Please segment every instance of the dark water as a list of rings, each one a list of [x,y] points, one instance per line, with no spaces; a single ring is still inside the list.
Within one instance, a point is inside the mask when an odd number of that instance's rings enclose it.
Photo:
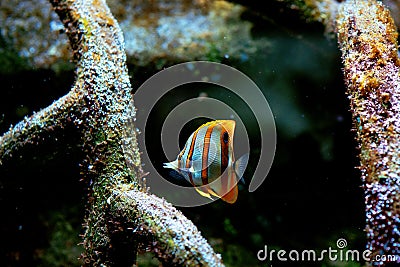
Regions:
[[[283,26],[279,20],[262,20],[254,29],[254,36],[265,39],[269,45],[255,54],[249,56],[248,60],[239,59],[226,62],[240,70],[254,80],[267,98],[275,117],[278,137],[274,163],[267,178],[260,188],[253,193],[247,192],[246,187],[242,185],[237,203],[230,205],[219,201],[210,205],[192,208],[182,208],[183,212],[190,218],[211,241],[230,266],[264,266],[269,263],[275,266],[288,266],[290,262],[280,262],[276,258],[271,262],[261,262],[257,260],[256,253],[267,245],[269,249],[298,250],[312,249],[319,251],[330,248],[337,249],[336,241],[341,238],[345,238],[348,244],[347,248],[363,251],[365,242],[363,230],[364,224],[364,210],[363,197],[357,166],[356,147],[351,130],[351,119],[342,78],[340,59],[335,40],[325,37],[322,29],[314,25],[299,24],[312,30],[307,31],[295,27]],[[259,135],[254,119],[239,101],[222,88],[191,86],[190,90],[186,88],[179,88],[167,95],[156,106],[151,118],[152,133],[146,134],[146,139],[156,143],[149,149],[154,164],[161,167],[166,158],[159,150],[158,136],[163,122],[169,111],[178,104],[187,99],[199,96],[202,92],[234,106],[250,131],[252,152],[250,164],[245,176],[250,177],[257,163]],[[202,122],[193,121],[192,126],[183,130],[180,144],[182,148],[186,139]],[[324,264],[335,265],[327,259],[323,262],[292,262],[293,266],[320,266]],[[346,266],[359,266],[357,262],[345,262]]]
[[[341,72],[340,56],[335,41],[325,37],[321,28],[313,24],[306,24],[298,20],[287,21],[275,13],[261,19],[255,12],[244,13],[244,18],[254,22],[253,35],[269,44],[252,54],[244,55],[230,55],[222,61],[236,68],[250,77],[262,90],[270,105],[275,117],[277,128],[277,142],[275,159],[267,178],[260,188],[253,193],[248,193],[246,186],[241,184],[238,201],[233,205],[218,201],[209,205],[192,208],[181,208],[184,214],[193,221],[222,257],[228,266],[267,266],[272,262],[259,262],[256,253],[266,245],[271,249],[298,250],[309,249],[320,250],[336,247],[336,242],[340,237],[347,240],[349,249],[363,250],[365,244],[363,195],[358,171],[354,168],[357,164],[356,147],[351,129],[351,119]],[[39,150],[31,146],[21,152],[21,160],[17,160],[14,166],[0,169],[1,179],[12,179],[11,188],[0,188],[0,206],[3,213],[1,225],[0,260],[5,255],[5,267],[11,258],[21,266],[44,265],[70,266],[77,263],[76,258],[80,251],[75,249],[83,216],[84,193],[79,182],[79,163],[82,155],[71,148],[78,138],[68,131],[60,136],[62,142],[50,143]],[[69,90],[73,80],[73,71],[67,71],[56,74],[47,70],[27,70],[0,76],[2,97],[0,97],[0,131],[4,132],[27,114],[46,106]],[[159,148],[159,133],[166,115],[177,104],[189,98],[196,97],[203,93],[233,105],[244,121],[251,137],[251,154],[249,166],[244,176],[246,181],[257,164],[260,137],[254,117],[244,103],[224,89],[197,84],[177,88],[160,100],[150,118],[148,127],[152,129],[146,137],[156,142],[149,146],[149,153],[154,164],[162,172],[162,163],[167,160]],[[134,90],[148,77],[155,73],[154,69],[129,66],[135,78],[132,82]],[[181,148],[188,137],[204,120],[198,119],[185,126],[180,137]],[[294,262],[292,266],[322,266],[321,262]],[[272,261],[273,266],[289,266],[288,262],[281,262],[276,259]],[[44,157],[54,150],[59,152],[52,158]]]

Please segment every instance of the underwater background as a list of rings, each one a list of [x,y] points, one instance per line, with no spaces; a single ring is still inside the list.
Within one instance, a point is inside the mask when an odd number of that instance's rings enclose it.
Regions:
[[[341,60],[335,39],[325,35],[322,25],[305,22],[296,11],[289,10],[279,3],[270,3],[262,8],[254,6],[236,13],[249,31],[238,30],[236,38],[219,45],[214,39],[205,54],[189,56],[190,52],[172,48],[174,55],[157,56],[134,54],[128,62],[133,92],[147,79],[164,67],[191,59],[197,59],[221,62],[236,68],[246,74],[261,88],[269,103],[275,118],[277,134],[277,144],[274,162],[266,180],[255,192],[249,193],[246,187],[257,162],[259,139],[257,125],[251,113],[240,100],[224,89],[198,84],[187,85],[175,89],[160,100],[151,115],[146,130],[148,140],[155,140],[148,151],[154,164],[162,170],[162,164],[166,159],[159,144],[161,126],[167,114],[177,103],[203,94],[231,104],[246,123],[251,139],[251,153],[249,165],[244,176],[246,184],[240,185],[238,201],[233,206],[219,200],[203,207],[178,208],[195,224],[217,252],[221,253],[225,266],[289,266],[288,262],[260,262],[256,253],[266,245],[271,249],[300,250],[308,249],[321,250],[335,247],[339,237],[347,240],[349,249],[364,250],[366,241],[364,231],[364,200],[359,173],[356,147],[341,69]],[[1,224],[0,266],[79,266],[81,224],[84,216],[85,192],[79,178],[79,166],[82,152],[73,144],[79,138],[67,129],[55,140],[38,149],[33,146],[26,148],[23,155],[14,165],[0,168],[0,176],[11,176],[14,182],[11,188],[0,188],[0,207],[3,212]],[[1,96],[0,101],[0,132],[5,132],[9,127],[33,112],[45,107],[68,92],[74,80],[73,63],[58,63],[57,67],[34,67],[28,56],[24,57],[6,35],[2,24],[0,67]],[[324,262],[294,262],[292,266],[361,266],[362,263]],[[181,146],[203,120],[198,119],[185,126],[180,137]],[[159,264],[149,252],[139,256],[139,266],[158,266]],[[223,33],[238,25],[238,21],[233,19],[217,29]],[[155,11],[145,8],[150,18]],[[182,9],[184,14],[190,14],[190,9]],[[186,28],[185,24],[176,26]]]

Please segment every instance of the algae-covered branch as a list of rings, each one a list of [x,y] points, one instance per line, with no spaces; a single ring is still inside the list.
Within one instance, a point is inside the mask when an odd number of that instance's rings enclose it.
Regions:
[[[49,139],[53,140],[53,133],[71,126],[80,136],[76,149],[82,150],[81,176],[71,179],[82,179],[82,186],[86,187],[86,211],[84,226],[82,264],[90,266],[132,265],[135,261],[138,249],[150,247],[161,261],[169,265],[199,265],[222,266],[221,258],[212,249],[190,221],[164,201],[147,193],[141,181],[142,174],[139,153],[136,142],[135,131],[130,131],[129,142],[125,140],[127,132],[126,125],[132,123],[135,113],[126,63],[125,46],[121,30],[105,2],[100,0],[90,1],[61,1],[53,0],[52,4],[63,24],[71,45],[76,63],[76,76],[74,85],[69,93],[49,107],[26,118],[0,137],[2,168],[18,156],[18,148],[31,143],[37,146]],[[3,176],[0,183],[5,191],[11,183]],[[165,221],[165,216],[173,216],[174,220]],[[130,149],[130,153],[124,154],[123,145],[125,149]]]
[[[380,1],[366,0],[334,1],[329,0],[323,1],[290,1],[310,18],[322,22],[329,30],[333,30],[337,35],[339,45],[342,55],[344,77],[353,118],[353,125],[358,145],[361,176],[365,193],[366,231],[368,240],[367,249],[371,250],[373,256],[380,255],[399,255],[400,251],[400,160],[399,156],[400,144],[400,98],[399,89],[400,85],[398,47],[397,39],[398,35],[395,23],[388,9]],[[385,262],[372,258],[370,264],[385,264]],[[392,10],[396,14],[396,6],[390,1],[383,1],[389,4]]]

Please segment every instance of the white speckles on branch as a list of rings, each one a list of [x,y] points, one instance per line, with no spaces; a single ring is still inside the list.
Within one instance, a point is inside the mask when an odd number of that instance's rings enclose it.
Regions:
[[[400,205],[400,105],[400,62],[398,57],[397,32],[389,13],[380,2],[368,0],[353,0],[344,2],[338,14],[337,25],[338,38],[344,64],[344,71],[354,122],[360,153],[360,169],[364,186],[366,202],[368,249],[374,253],[393,254],[400,254],[399,215],[396,211],[396,206]]]
[[[135,190],[120,193],[129,199],[124,201],[132,202],[139,214],[139,218],[144,226],[145,224],[156,237],[158,248],[161,250],[158,256],[161,261],[167,262],[172,261],[177,266],[223,266],[220,255],[214,253],[211,247],[201,235],[196,226],[179,211],[163,199]],[[147,221],[149,218],[151,222],[151,226]]]

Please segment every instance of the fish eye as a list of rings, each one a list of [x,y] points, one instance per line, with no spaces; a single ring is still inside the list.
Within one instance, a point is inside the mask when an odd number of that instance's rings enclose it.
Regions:
[[[223,139],[224,143],[228,143],[229,139],[229,135],[228,132],[224,132],[223,135]]]

